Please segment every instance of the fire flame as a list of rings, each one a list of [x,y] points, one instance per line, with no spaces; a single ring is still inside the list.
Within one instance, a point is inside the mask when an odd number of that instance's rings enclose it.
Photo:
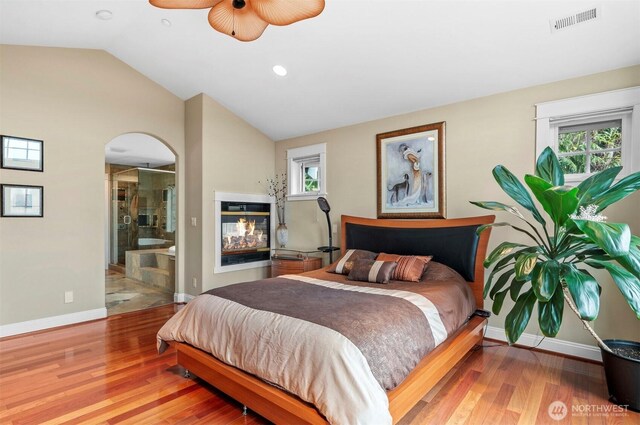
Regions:
[[[253,235],[255,228],[255,221],[248,221],[244,218],[240,218],[236,224],[236,229],[237,235],[242,236]]]
[[[256,224],[255,220],[248,220],[244,218],[239,218],[235,225],[235,229],[233,230],[229,229],[223,236],[223,251],[246,249],[266,248],[268,242],[267,238],[263,238],[264,232],[261,228],[256,229]]]

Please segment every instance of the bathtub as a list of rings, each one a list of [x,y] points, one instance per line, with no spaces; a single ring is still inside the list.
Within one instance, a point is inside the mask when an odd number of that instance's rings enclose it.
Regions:
[[[173,245],[175,243],[171,240],[167,240],[156,238],[139,238],[138,241],[138,245],[139,247],[150,246],[162,245],[169,244],[169,243]]]

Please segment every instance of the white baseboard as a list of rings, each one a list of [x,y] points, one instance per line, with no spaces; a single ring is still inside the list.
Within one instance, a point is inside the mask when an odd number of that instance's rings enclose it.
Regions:
[[[174,302],[177,303],[187,303],[196,297],[194,296],[189,294],[183,293],[174,293]]]
[[[84,311],[62,315],[9,324],[5,325],[0,325],[0,337],[11,336],[46,329],[92,320],[101,319],[107,317],[107,308],[102,308]]]
[[[553,338],[545,338],[537,348],[548,351],[592,360],[601,362],[602,360],[600,349],[596,346],[587,345]],[[523,333],[517,343],[522,346],[535,347],[544,336]],[[486,338],[502,341],[507,341],[505,334],[505,329],[492,326],[488,326],[485,335]]]

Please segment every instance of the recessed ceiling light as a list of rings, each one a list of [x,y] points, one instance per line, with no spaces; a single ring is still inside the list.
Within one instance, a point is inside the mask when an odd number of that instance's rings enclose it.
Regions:
[[[105,10],[100,10],[95,13],[96,18],[102,20],[111,20],[113,16],[113,13],[109,10]]]
[[[166,27],[171,27],[172,25],[171,21],[165,18],[161,19],[161,24]]]
[[[273,72],[277,75],[282,77],[287,75],[287,70],[281,65],[275,65],[273,68]]]

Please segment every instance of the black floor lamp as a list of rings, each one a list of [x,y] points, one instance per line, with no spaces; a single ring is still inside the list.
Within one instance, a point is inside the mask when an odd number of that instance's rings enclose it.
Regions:
[[[326,215],[328,227],[329,240],[329,246],[324,246],[318,247],[318,251],[319,250],[325,253],[328,252],[329,254],[330,263],[334,262],[333,261],[333,252],[339,248],[333,246],[332,241],[332,229],[331,222],[329,214],[330,210],[330,206],[326,198],[322,197],[318,197],[317,201],[320,208]]]

